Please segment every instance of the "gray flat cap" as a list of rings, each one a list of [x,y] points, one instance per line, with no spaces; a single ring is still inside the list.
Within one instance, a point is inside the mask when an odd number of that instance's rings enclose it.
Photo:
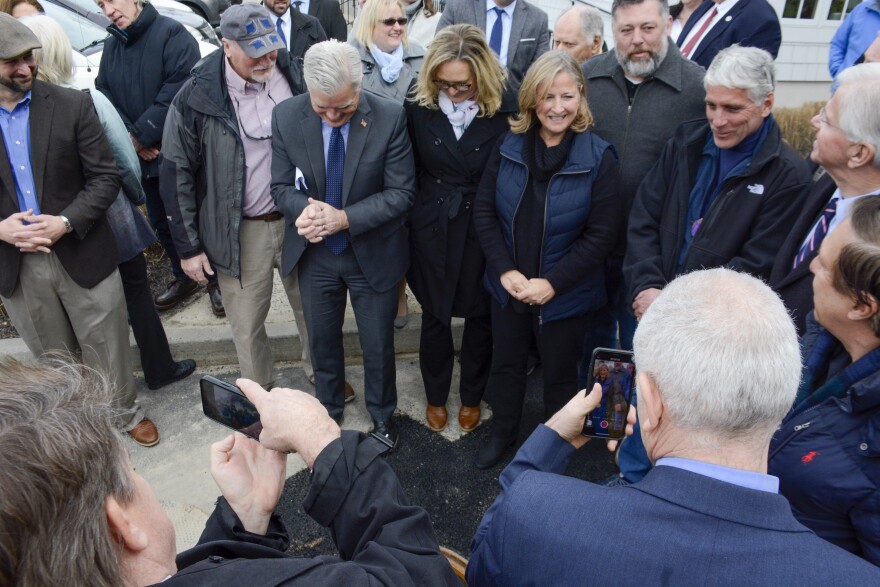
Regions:
[[[23,54],[33,49],[40,48],[41,44],[38,39],[30,29],[15,18],[8,14],[0,12],[0,59],[10,59]]]
[[[286,48],[280,37],[274,24],[274,20],[268,10],[264,6],[248,3],[233,5],[224,11],[221,17],[220,28],[223,38],[236,41],[245,53],[252,58],[259,58],[273,51]]]

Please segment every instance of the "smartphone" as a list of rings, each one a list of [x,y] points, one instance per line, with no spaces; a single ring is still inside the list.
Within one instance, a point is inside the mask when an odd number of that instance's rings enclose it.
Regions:
[[[586,436],[608,439],[622,439],[625,435],[626,421],[632,399],[635,377],[635,368],[632,352],[597,347],[593,352],[590,367],[587,394],[597,382],[602,386],[603,395],[600,404],[587,416],[582,433]]]
[[[200,384],[203,412],[209,418],[229,428],[254,439],[258,441],[262,427],[259,414],[254,406],[237,386],[220,380],[211,376],[205,375],[200,380]]]

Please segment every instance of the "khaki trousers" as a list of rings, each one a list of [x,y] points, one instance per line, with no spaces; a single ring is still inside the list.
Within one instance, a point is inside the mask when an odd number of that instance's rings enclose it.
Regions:
[[[218,272],[218,281],[236,349],[242,377],[250,379],[269,389],[275,382],[273,366],[274,362],[265,323],[270,308],[273,285],[273,271],[280,268],[284,228],[284,221],[242,220],[239,233],[241,280]],[[302,363],[307,375],[311,378],[313,373],[308,349],[309,345],[298,280],[298,271],[294,270],[281,281],[293,312],[302,347]]]
[[[10,298],[1,298],[14,326],[35,358],[54,351],[67,352],[81,357],[84,364],[100,371],[108,377],[115,392],[112,399],[115,426],[125,431],[131,430],[146,416],[136,401],[136,391],[132,371],[125,299],[118,269],[91,289],[80,287],[70,278],[55,254],[28,253],[22,255],[18,283]]]

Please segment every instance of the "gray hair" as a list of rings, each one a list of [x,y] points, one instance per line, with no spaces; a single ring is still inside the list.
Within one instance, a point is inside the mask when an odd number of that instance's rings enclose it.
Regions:
[[[304,57],[304,79],[309,92],[317,92],[326,96],[333,96],[348,88],[360,88],[362,80],[362,70],[358,50],[350,44],[331,39],[313,45],[306,53]]]
[[[613,19],[615,16],[618,8],[625,6],[637,5],[651,0],[613,0],[611,11]],[[655,0],[659,5],[660,14],[664,21],[668,20],[669,16],[669,5],[667,0]]]
[[[717,86],[732,89],[746,89],[750,100],[757,105],[761,105],[775,89],[776,73],[775,64],[773,58],[767,51],[754,47],[744,47],[737,45],[732,45],[718,53],[710,65],[704,77],[704,87]]]
[[[73,78],[72,46],[66,33],[59,23],[50,17],[43,15],[32,15],[20,19],[38,38],[42,47],[33,51],[38,66],[37,73],[37,78],[55,85],[71,85]]]
[[[601,16],[598,10],[592,6],[584,4],[585,5],[573,5],[561,13],[555,22],[557,23],[565,16],[573,12],[579,15],[582,33],[585,39],[590,43],[594,41],[596,37],[604,37],[604,27]]]
[[[105,499],[111,495],[124,504],[134,499],[135,489],[128,472],[129,465],[121,437],[111,424],[110,391],[106,379],[93,370],[66,360],[52,358],[30,367],[8,357],[0,360],[0,443],[5,461],[0,470],[0,585],[43,585],[52,577],[69,585],[117,586],[125,583],[120,563],[121,547],[110,534],[105,511]]]
[[[651,377],[658,387],[672,420],[708,446],[735,440],[754,444],[768,442],[795,399],[801,370],[800,354],[796,329],[780,298],[763,282],[746,274],[722,268],[689,273],[670,282],[650,306],[640,321],[634,337],[635,361],[640,372]]]
[[[839,86],[835,95],[838,101],[839,127],[850,141],[867,144],[874,148],[873,166],[880,169],[880,63],[868,63],[848,68],[838,76]]]

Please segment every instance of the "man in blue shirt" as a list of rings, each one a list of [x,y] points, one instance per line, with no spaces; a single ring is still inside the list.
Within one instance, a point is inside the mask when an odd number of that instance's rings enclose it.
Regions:
[[[159,442],[157,429],[137,404],[129,348],[125,301],[117,266],[119,261],[114,237],[104,213],[117,196],[121,182],[112,153],[92,103],[86,93],[35,81],[36,62],[32,51],[41,44],[28,28],[7,14],[0,14],[0,187],[0,298],[18,333],[36,357],[55,350],[80,354],[83,362],[110,377],[115,391],[113,406],[117,425],[141,445],[152,446]]]
[[[601,386],[596,384],[590,394],[578,393],[567,405],[533,433],[499,478],[503,491],[485,515],[473,541],[467,576],[469,585],[793,585],[835,585],[843,577],[854,584],[879,584],[880,569],[821,539],[794,519],[789,503],[778,493],[779,479],[766,473],[769,441],[796,397],[800,373],[800,355],[796,331],[781,300],[761,281],[743,273],[719,268],[691,273],[670,282],[643,315],[634,336],[639,419],[648,456],[656,466],[639,482],[627,487],[604,487],[563,476],[572,455],[589,440],[581,434],[585,416],[601,402]]]

